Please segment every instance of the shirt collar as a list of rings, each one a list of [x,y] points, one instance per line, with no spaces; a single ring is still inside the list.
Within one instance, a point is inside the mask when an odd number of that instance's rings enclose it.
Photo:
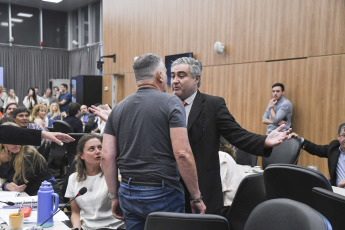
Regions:
[[[345,154],[342,150],[340,145],[339,148],[341,154]]]
[[[187,105],[191,105],[189,104],[193,103],[194,100],[196,96],[198,90],[196,90],[192,95],[184,100],[187,104]]]

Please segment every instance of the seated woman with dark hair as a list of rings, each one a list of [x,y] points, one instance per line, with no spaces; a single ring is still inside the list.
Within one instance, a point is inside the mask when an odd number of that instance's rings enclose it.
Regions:
[[[73,228],[84,229],[115,229],[124,222],[119,220],[112,215],[111,206],[111,201],[108,197],[108,188],[100,166],[101,158],[100,154],[102,148],[101,137],[97,135],[86,134],[79,140],[77,148],[77,157],[76,172],[71,175],[69,179],[65,197],[72,198],[76,196],[79,190],[83,187],[87,188],[85,195],[79,197],[71,202],[71,207],[72,211],[71,220]]]
[[[41,184],[44,180],[49,181],[52,185],[55,192],[62,198],[60,189],[47,164],[47,163],[41,154],[38,153],[36,149],[31,146],[27,145],[0,144],[0,178],[4,178],[6,182],[3,184],[2,189],[6,191],[12,191],[25,192],[29,195],[37,195],[37,193]],[[2,125],[6,125],[17,126],[17,125],[13,123],[7,122]]]

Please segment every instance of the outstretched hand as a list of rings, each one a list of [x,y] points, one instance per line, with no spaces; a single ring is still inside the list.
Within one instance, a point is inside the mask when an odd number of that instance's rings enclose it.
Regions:
[[[295,138],[296,138],[300,140],[301,138],[297,133],[293,132],[289,134],[288,139],[290,139],[294,137]]]
[[[105,105],[106,109],[102,109],[98,107],[96,107],[92,105],[92,106],[88,109],[92,112],[97,116],[99,116],[103,121],[107,121],[110,113],[111,113],[112,110],[110,108],[107,104]]]
[[[75,141],[75,139],[68,135],[63,133],[57,132],[52,132],[42,131],[41,137],[44,139],[47,139],[52,141],[60,145],[61,147],[63,144],[63,142],[67,143]]]
[[[278,128],[274,130],[269,134],[265,140],[265,144],[264,142],[265,147],[273,147],[280,144],[281,143],[289,137],[289,133],[291,132],[291,129],[290,129],[286,131],[281,132],[281,130],[283,130],[285,126],[285,124],[283,124],[278,127]]]

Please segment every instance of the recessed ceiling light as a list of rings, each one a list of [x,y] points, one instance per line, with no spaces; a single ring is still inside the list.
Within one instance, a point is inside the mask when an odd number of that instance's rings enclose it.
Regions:
[[[30,18],[31,16],[32,18],[33,14],[23,13],[21,13],[21,12],[17,14],[17,16]]]
[[[16,22],[20,23],[24,21],[22,20],[24,19],[12,18],[11,19],[12,22]]]
[[[4,27],[8,27],[8,22],[1,22],[1,24],[0,25]],[[12,28],[14,26],[13,22],[12,24]]]
[[[62,1],[63,0],[41,0],[43,1],[55,3],[58,3]]]

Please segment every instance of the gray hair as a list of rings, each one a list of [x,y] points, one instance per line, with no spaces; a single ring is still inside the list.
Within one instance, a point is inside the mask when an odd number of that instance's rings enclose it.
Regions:
[[[339,136],[341,132],[344,128],[345,130],[345,123],[341,124],[338,128],[338,134]]]
[[[197,83],[198,88],[199,88],[201,84],[202,68],[202,63],[199,61],[193,58],[189,57],[183,57],[176,60],[172,63],[171,68],[172,68],[176,65],[182,64],[186,64],[190,66],[189,67],[191,74],[194,79],[199,75],[200,75],[200,78],[198,84]]]
[[[162,62],[162,58],[157,55],[149,53],[139,56],[134,62],[133,67],[135,75],[136,81],[137,82],[143,81],[145,80],[152,79],[155,75],[157,70]]]

